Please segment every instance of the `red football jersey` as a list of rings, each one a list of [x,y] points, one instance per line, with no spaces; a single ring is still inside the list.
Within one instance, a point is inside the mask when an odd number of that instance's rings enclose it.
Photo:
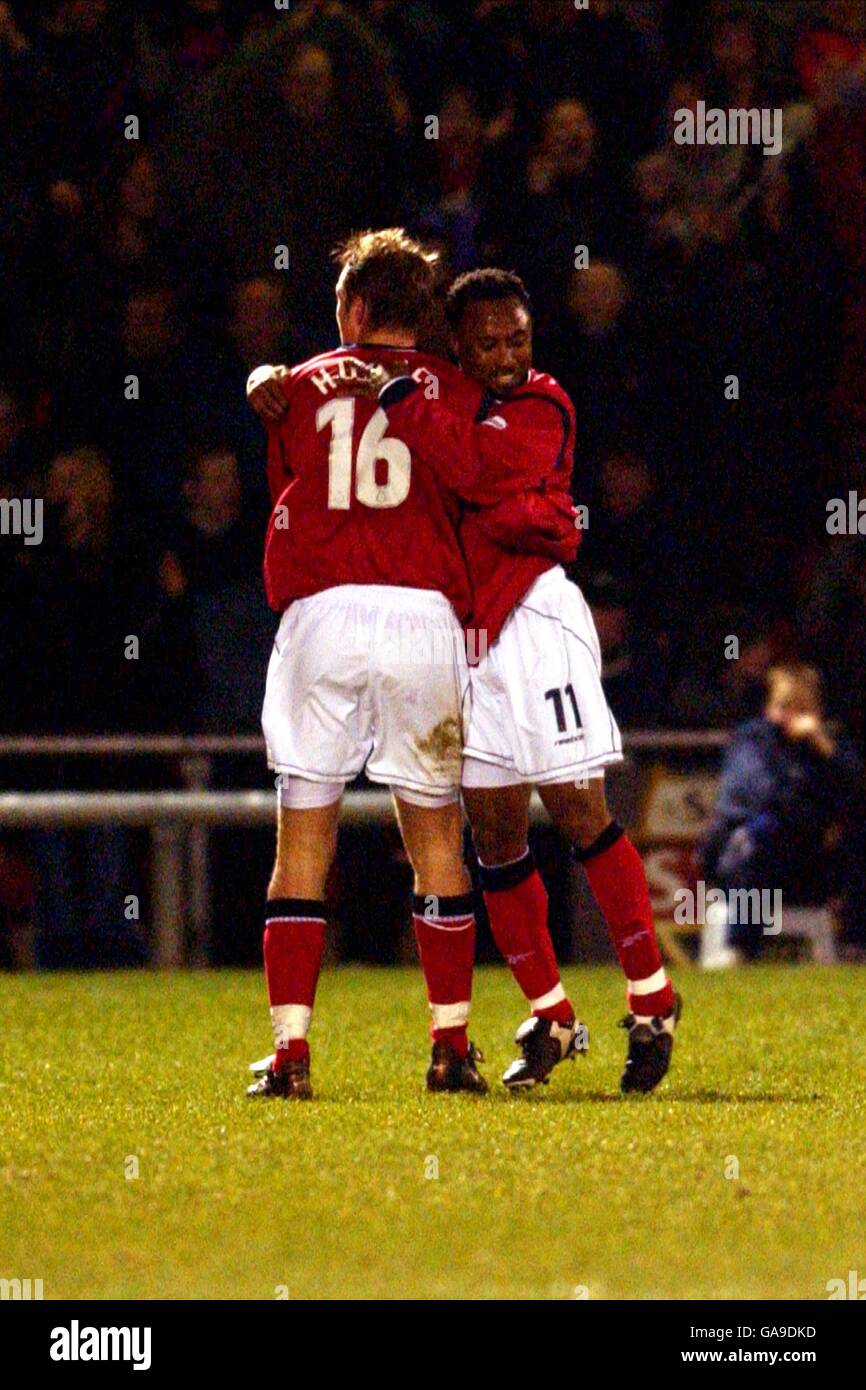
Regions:
[[[469,443],[459,445],[470,459],[474,445],[480,455],[471,498],[480,505],[465,508],[460,532],[473,594],[472,628],[486,634],[486,646],[492,646],[510,612],[540,575],[558,562],[551,558],[507,549],[485,531],[485,507],[513,494],[550,490],[562,496],[570,496],[576,428],[574,407],[568,395],[551,375],[531,369],[525,384],[501,400],[486,393],[480,401]],[[451,400],[446,396],[433,401],[418,391],[387,411],[395,429],[413,429],[424,434],[429,446],[444,450],[468,433],[466,421],[451,415]],[[575,552],[580,538],[575,532]]]
[[[264,569],[267,598],[274,610],[281,611],[293,600],[342,584],[384,585],[436,590],[448,597],[461,621],[467,621],[471,604],[466,564],[457,533],[461,510],[460,497],[470,495],[477,462],[462,455],[460,446],[469,442],[461,429],[443,427],[446,447],[438,450],[415,428],[402,432],[375,400],[350,395],[355,374],[351,359],[404,366],[420,384],[417,394],[424,400],[425,382],[432,380],[439,395],[447,394],[452,421],[473,421],[483,393],[448,362],[413,350],[372,345],[335,348],[293,368],[281,383],[289,404],[281,423],[268,429],[268,474],[273,510],[266,538]]]

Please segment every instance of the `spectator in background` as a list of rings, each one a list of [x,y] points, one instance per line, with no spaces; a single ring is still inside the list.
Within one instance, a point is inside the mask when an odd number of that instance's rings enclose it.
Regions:
[[[191,272],[196,298],[221,299],[226,283],[243,276],[270,274],[279,268],[277,247],[286,247],[301,356],[311,355],[334,335],[329,256],[334,243],[352,227],[387,223],[405,182],[394,75],[371,29],[338,0],[326,6],[300,6],[254,44],[240,48],[203,82],[164,145],[175,234],[193,247]],[[214,109],[220,112],[218,140],[214,138]]]
[[[238,369],[243,374],[242,387],[254,365],[264,362],[295,361],[285,281],[277,276],[251,278],[238,281],[232,288],[229,307],[228,332]]]
[[[650,231],[649,244],[676,243],[683,263],[699,257],[717,258],[721,249],[743,247],[749,230],[748,213],[765,192],[772,194],[774,182],[783,175],[789,154],[801,146],[811,125],[801,108],[784,108],[778,91],[766,83],[764,61],[759,59],[754,19],[744,12],[722,13],[710,31],[704,69],[697,68],[676,76],[668,91],[658,147],[650,159],[640,161],[635,172],[645,244]],[[696,113],[699,101],[709,107],[782,110],[782,147],[778,155],[764,156],[762,144],[680,144],[673,140],[679,113],[686,110]]]
[[[134,25],[135,53],[135,73],[133,91],[137,110],[142,104],[151,116],[150,129],[164,127],[176,106],[188,99],[196,84],[219,65],[230,53],[239,37],[242,18],[237,5],[228,0],[157,0],[146,7],[137,7]]]
[[[2,495],[12,495],[12,490],[24,483],[33,469],[34,461],[32,442],[27,427],[23,402],[20,396],[11,386],[0,382],[0,487],[8,490]]]
[[[704,86],[708,106],[745,109],[774,106],[773,94],[765,86],[766,59],[758,31],[756,16],[744,4],[731,4],[721,9],[711,22],[704,71]]]
[[[266,605],[259,574],[262,538],[247,522],[243,514],[241,481],[237,455],[225,445],[215,444],[194,450],[183,489],[184,511],[172,548],[162,558],[159,581],[166,596],[185,607],[184,627],[189,635],[188,661],[196,674],[188,717],[195,728],[203,732],[233,733],[258,729],[262,694],[260,670],[273,639],[273,619]]]
[[[97,439],[110,454],[125,509],[141,533],[155,540],[163,530],[179,500],[184,452],[189,448],[196,385],[202,376],[199,348],[188,334],[177,292],[170,283],[159,281],[131,289],[120,306],[120,322],[111,333],[105,325],[80,347],[78,364],[60,384],[57,415],[67,433]]]
[[[495,260],[506,265],[516,262],[530,290],[540,342],[555,338],[560,330],[564,303],[579,253],[593,261],[621,255],[628,243],[628,218],[624,211],[614,167],[599,151],[598,127],[585,104],[573,98],[563,98],[547,107],[540,116],[537,137],[528,149],[522,169],[516,173],[518,203],[501,188],[494,217],[497,228]]]
[[[852,730],[862,749],[866,743],[866,536],[855,535],[826,538],[825,548],[802,595],[797,615],[797,627],[802,651],[826,672],[831,702],[831,713]]]
[[[94,449],[82,448],[53,457],[47,471],[45,538],[33,570],[31,606],[18,614],[30,634],[30,668],[26,685],[31,703],[28,721],[30,732],[98,734],[140,728],[144,719],[156,719],[165,678],[161,645],[153,639],[154,594],[148,591],[147,574],[131,533],[123,529],[116,487],[106,459]],[[38,887],[39,961],[45,965],[68,966],[142,962],[145,950],[137,922],[124,916],[124,895],[141,891],[134,863],[131,832],[118,825],[95,825],[79,832],[48,830],[34,835]],[[81,790],[110,787],[117,774],[110,764],[93,760],[82,766],[67,759],[57,766],[56,784]]]
[[[574,199],[577,215],[574,242],[588,245],[593,256],[620,255],[627,244],[627,218],[622,206],[622,189],[619,166],[605,147],[598,124],[589,107],[573,98],[564,98],[545,112],[542,140],[528,167],[528,185],[531,195],[547,201],[536,205],[543,221],[550,220],[554,231],[561,225],[568,199]]]
[[[814,166],[817,192],[834,244],[844,263],[845,279],[842,331],[842,357],[831,401],[841,458],[841,476],[846,486],[866,488],[866,318],[866,170],[863,153],[866,136],[866,7],[861,0],[825,0],[816,25],[803,36],[795,54],[795,65],[803,89],[815,108]]]
[[[450,269],[456,275],[476,266],[488,258],[485,252],[490,233],[485,163],[485,128],[473,91],[466,87],[453,87],[445,94],[438,112],[438,138],[430,143],[434,163],[432,199],[420,204],[412,220],[425,238],[432,238],[442,249]]]
[[[19,24],[12,5],[6,0],[0,0],[0,52],[17,57],[22,56],[28,52],[30,47],[26,32]]]
[[[679,206],[682,193],[682,186],[676,162],[669,150],[660,149],[643,157],[634,167],[633,182],[637,203],[635,259],[645,264],[649,260],[660,257],[667,249],[672,252],[686,244],[688,231],[686,217]]]
[[[675,81],[670,89],[661,148],[674,165],[679,196],[679,210],[684,222],[681,243],[683,255],[690,259],[705,249],[728,244],[736,235],[739,227],[730,206],[752,169],[753,149],[739,144],[714,145],[704,144],[674,144],[673,137],[676,113],[684,109],[697,113],[698,102],[707,100],[704,80],[700,74],[690,74]]]
[[[630,340],[628,310],[632,297],[631,286],[617,264],[591,259],[588,268],[567,272],[564,311],[552,332],[550,326],[539,331],[539,358],[575,401],[578,424],[578,463],[606,449],[620,436],[634,408],[638,393],[639,378]]]
[[[355,0],[355,9],[372,25],[388,46],[391,64],[398,84],[396,91],[400,109],[405,101],[405,117],[401,117],[401,123],[411,117],[416,124],[436,111],[447,76],[453,77],[455,67],[469,66],[457,58],[460,38],[456,18],[443,12],[443,7],[428,0]]]
[[[155,283],[132,291],[127,298],[124,308],[122,327],[122,343],[128,364],[165,373],[170,370],[172,356],[182,341],[183,332],[179,320],[176,294],[170,285]]]
[[[117,333],[120,307],[130,294],[164,282],[175,262],[176,248],[167,237],[161,216],[165,206],[159,170],[151,148],[138,142],[120,140],[115,156],[100,178],[93,183],[91,196],[74,225],[66,228],[55,253],[56,268],[44,276],[41,289],[52,330],[50,351],[52,375],[76,381],[75,391],[92,395],[94,388],[78,381],[80,366],[112,332]],[[102,422],[93,410],[83,423],[84,432],[92,435]],[[80,412],[79,401],[63,404],[64,428],[70,423],[69,407]]]
[[[695,623],[694,613],[690,624],[681,614],[680,637],[672,652],[672,681],[667,703],[670,718],[675,727],[704,729],[727,728],[758,716],[763,706],[768,674],[772,665],[783,655],[785,635],[769,615],[751,609],[721,608],[709,617],[702,612]]]
[[[600,644],[603,688],[617,722],[626,729],[656,726],[664,721],[665,710],[663,696],[666,673],[663,651],[651,629],[636,619],[633,593],[627,585],[600,569],[581,579],[581,586],[592,612]]]
[[[2,679],[0,683],[0,732],[26,731],[33,714],[32,699],[28,687],[34,671],[32,660],[32,638],[28,628],[29,598],[34,567],[34,547],[25,545],[22,538],[4,534],[0,535],[0,625],[0,652],[2,656]],[[22,399],[13,389],[0,383],[0,502],[29,497],[35,501],[30,484],[35,474],[35,457]]]
[[[779,890],[789,905],[823,904],[842,887],[839,849],[856,808],[862,803],[863,765],[848,736],[825,722],[819,676],[812,667],[788,666],[771,670],[764,715],[737,728],[725,756],[717,804],[701,848],[702,869],[708,881],[730,895],[734,891]],[[722,967],[761,955],[764,922],[732,920],[729,895],[727,922],[715,920],[706,926],[701,959],[708,968]]]
[[[38,135],[40,166],[49,172],[48,196],[56,210],[73,215],[83,208],[88,182],[96,175],[120,128],[131,73],[115,18],[106,0],[50,0],[38,10],[38,26],[32,31],[30,56],[34,71],[34,101],[40,116]]]
[[[720,603],[784,607],[791,591],[789,573],[806,503],[814,496],[815,461],[821,450],[821,414],[815,399],[814,339],[820,342],[819,362],[831,348],[832,277],[818,227],[810,224],[807,182],[794,173],[806,124],[782,122],[791,139],[787,152],[772,160],[741,146],[675,146],[671,138],[674,112],[709,99],[708,88],[718,87],[721,102],[755,81],[755,41],[751,21],[723,16],[710,33],[708,75],[677,79],[669,93],[666,142],[635,170],[640,236],[632,337],[646,367],[640,383],[640,405],[651,457],[658,462],[674,561],[711,606]],[[725,390],[733,373],[748,410],[733,409]]]
[[[116,294],[119,284],[154,278],[164,266],[171,249],[166,243],[159,217],[162,195],[158,169],[152,150],[133,141],[125,150],[123,163],[101,206],[98,230],[100,260],[114,272],[115,283],[109,288]]]
[[[33,100],[34,71],[31,44],[10,5],[3,0],[0,4],[0,109],[16,116],[0,121],[0,185],[4,191],[0,204],[0,299],[3,305],[3,331],[0,335],[0,374],[18,370],[29,357],[36,331],[34,321],[34,291],[39,279],[40,262],[36,242],[42,215],[43,185],[47,172],[39,150],[36,134],[40,119]]]
[[[541,133],[537,148],[531,153],[527,168],[527,187],[532,196],[548,195],[554,187],[562,187],[564,194],[573,182],[577,182],[579,192],[580,182],[593,171],[597,140],[596,127],[585,105],[574,98],[563,98],[547,109],[543,116]]]
[[[578,11],[573,4],[557,4],[547,0],[523,0],[501,4],[493,0],[479,6],[472,36],[473,68],[486,110],[500,110],[503,124],[515,126],[518,133],[538,123],[542,108],[562,98],[573,98],[586,105],[601,128],[605,146],[604,162],[625,165],[646,150],[651,140],[656,91],[653,65],[647,61],[643,38],[610,0],[593,0],[587,10]]]
[[[595,478],[584,477],[583,459],[576,464],[573,492],[578,502],[589,502],[589,524],[583,536],[577,562],[578,582],[583,585],[581,574],[605,573],[631,595],[633,618],[639,629],[647,627],[654,633],[661,652],[665,648],[671,620],[670,560],[659,540],[665,521],[655,478],[644,455],[623,435],[615,445],[601,452]]]
[[[260,424],[246,406],[245,384],[250,370],[264,362],[296,362],[303,354],[293,329],[286,278],[276,274],[239,279],[230,288],[221,331],[190,366],[190,373],[183,390],[189,401],[190,427],[193,438],[222,439],[238,460],[246,520],[259,539],[263,538],[270,509],[264,454],[265,439]]]
[[[569,286],[568,307],[575,317],[581,331],[589,340],[600,340],[608,338],[620,327],[622,316],[629,302],[630,292],[627,280],[617,267],[609,262],[595,261],[583,271],[576,271],[571,277]]]
[[[140,675],[143,657],[125,658],[126,637],[133,634],[143,648],[149,613],[147,577],[136,541],[134,519],[125,516],[107,459],[95,449],[83,447],[52,457],[45,480],[45,532],[37,563],[32,564],[33,600],[27,619],[32,642],[33,668],[41,677],[31,680],[31,722],[45,732],[106,732],[138,727],[147,680]],[[155,678],[154,665],[150,666],[150,680]]]

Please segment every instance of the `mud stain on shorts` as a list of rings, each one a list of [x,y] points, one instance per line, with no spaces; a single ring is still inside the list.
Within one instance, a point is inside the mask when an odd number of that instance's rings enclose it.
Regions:
[[[437,769],[446,770],[458,766],[462,758],[462,733],[459,721],[452,716],[439,722],[426,737],[416,739],[416,749],[421,756],[431,762]]]

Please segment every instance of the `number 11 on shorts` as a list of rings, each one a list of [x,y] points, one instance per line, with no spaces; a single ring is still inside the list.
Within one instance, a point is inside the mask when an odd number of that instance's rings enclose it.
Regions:
[[[561,734],[567,732],[567,726],[564,695],[568,696],[573,711],[576,731],[581,732],[583,727],[578,705],[572,684],[568,683],[563,690],[559,688],[553,688],[545,692],[545,700],[552,700],[558,730]]]

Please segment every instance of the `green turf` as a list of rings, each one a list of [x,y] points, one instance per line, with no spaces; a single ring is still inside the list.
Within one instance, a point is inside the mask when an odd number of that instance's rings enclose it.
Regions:
[[[565,981],[591,1032],[590,1054],[558,1069],[547,1089],[512,1097],[498,1084],[523,1009],[505,969],[481,969],[476,979],[473,1035],[486,1051],[490,1097],[429,1097],[423,1092],[427,1024],[420,976],[414,970],[339,968],[324,975],[313,1036],[315,1104],[245,1102],[246,1063],[269,1049],[262,979],[254,972],[24,976],[0,978],[0,1277],[43,1278],[45,1298],[274,1298],[282,1285],[290,1298],[575,1298],[584,1287],[590,1298],[827,1298],[827,1280],[866,1270],[863,1137],[866,1132],[864,978],[859,969],[769,966],[713,978],[691,973],[680,980],[686,1003],[672,1073],[654,1097],[622,1100],[616,1090],[626,1036],[613,1025],[622,1012],[621,980],[613,969],[569,969]],[[129,1155],[138,1158],[139,1178],[126,1178]]]

